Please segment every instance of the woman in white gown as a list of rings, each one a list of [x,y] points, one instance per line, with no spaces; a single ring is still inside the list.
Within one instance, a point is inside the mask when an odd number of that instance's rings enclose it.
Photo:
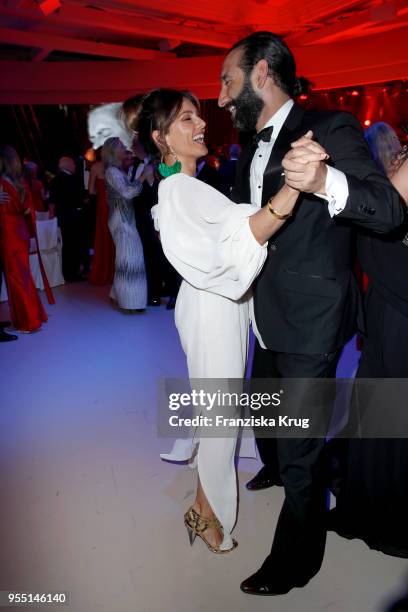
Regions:
[[[159,88],[147,94],[142,101],[136,125],[132,125],[147,152],[162,157],[159,173],[170,176],[160,183],[158,204],[153,210],[156,227],[160,233],[164,253],[183,279],[177,300],[175,318],[182,346],[186,354],[190,379],[198,378],[221,379],[244,377],[248,342],[250,286],[261,270],[267,255],[267,241],[283,224],[291,214],[300,193],[285,185],[274,198],[273,203],[260,210],[248,204],[237,205],[211,187],[195,178],[196,162],[208,152],[204,142],[205,123],[199,114],[199,103],[190,93]],[[184,517],[191,544],[197,534],[213,553],[229,552],[237,545],[230,535],[236,521],[237,495],[234,459],[236,438],[200,437],[198,452],[198,486],[196,500]],[[309,161],[320,161],[324,156],[323,149],[316,154],[316,149],[303,152]]]

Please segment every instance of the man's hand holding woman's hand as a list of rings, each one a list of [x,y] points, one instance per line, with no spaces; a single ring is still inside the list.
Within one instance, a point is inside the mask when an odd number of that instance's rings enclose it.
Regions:
[[[325,195],[325,187],[327,172],[327,168],[325,162],[329,156],[323,147],[318,143],[312,140],[314,133],[310,130],[306,134],[296,141],[291,144],[291,149],[284,157],[282,163],[284,170],[286,184],[292,188],[305,193],[317,193]]]

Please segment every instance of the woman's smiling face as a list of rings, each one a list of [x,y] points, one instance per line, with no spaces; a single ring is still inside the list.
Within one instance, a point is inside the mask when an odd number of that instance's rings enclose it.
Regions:
[[[199,115],[199,111],[193,103],[188,99],[184,98],[181,108],[176,118],[170,126],[169,132],[165,137],[165,141],[171,152],[175,153],[183,165],[183,160],[196,160],[206,155],[208,150],[205,144],[204,138],[206,123]]]

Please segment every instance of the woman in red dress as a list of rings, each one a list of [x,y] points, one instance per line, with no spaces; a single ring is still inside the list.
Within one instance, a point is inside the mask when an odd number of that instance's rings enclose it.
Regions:
[[[92,284],[101,286],[113,283],[115,260],[115,247],[108,226],[108,207],[104,174],[104,165],[102,161],[96,161],[91,168],[88,188],[89,194],[97,196],[96,213],[96,225],[94,249],[94,255],[92,263],[92,268],[89,280]]]
[[[29,191],[21,179],[22,169],[20,160],[16,151],[11,146],[0,146],[0,189],[8,194],[9,200],[0,204],[0,245],[7,288],[11,323],[17,332],[29,333],[38,330],[43,322],[47,321],[47,317],[39,297],[31,275],[29,264],[29,235],[26,218],[30,213],[30,196]]]

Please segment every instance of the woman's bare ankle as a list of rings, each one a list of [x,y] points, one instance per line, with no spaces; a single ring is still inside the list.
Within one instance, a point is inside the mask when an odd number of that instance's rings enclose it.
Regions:
[[[215,515],[214,514],[211,507],[207,504],[203,504],[196,500],[193,504],[193,509],[201,516],[207,518],[211,518]]]

